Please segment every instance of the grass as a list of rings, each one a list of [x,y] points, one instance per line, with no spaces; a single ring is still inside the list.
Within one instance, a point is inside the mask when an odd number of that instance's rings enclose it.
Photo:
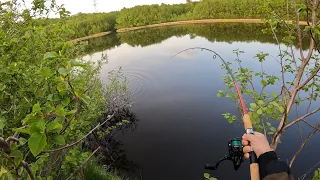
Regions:
[[[84,170],[84,180],[122,180],[122,179],[118,174],[117,172],[113,172],[107,171],[101,166],[97,165],[97,163],[90,162],[86,167]]]

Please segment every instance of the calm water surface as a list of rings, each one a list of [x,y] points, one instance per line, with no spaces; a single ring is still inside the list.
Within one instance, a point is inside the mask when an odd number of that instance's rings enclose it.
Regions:
[[[241,57],[244,66],[260,70],[260,64],[254,56],[261,51],[277,56],[278,47],[270,35],[262,35],[260,26],[256,25],[233,24],[223,25],[195,25],[138,31],[102,38],[93,43],[90,55],[84,57],[92,61],[101,58],[101,52],[108,54],[108,64],[103,66],[101,76],[104,80],[108,80],[108,71],[117,70],[120,66],[129,81],[129,92],[132,98],[132,110],[138,116],[139,121],[136,129],[117,134],[116,139],[122,142],[127,158],[137,164],[140,170],[135,172],[137,177],[147,180],[167,180],[185,179],[196,180],[203,179],[203,173],[208,172],[219,179],[249,179],[249,170],[248,161],[244,162],[238,171],[234,171],[231,162],[222,163],[217,171],[204,171],[204,164],[211,163],[213,164],[227,153],[227,141],[232,138],[242,136],[243,128],[241,123],[230,124],[220,115],[227,112],[233,113],[240,117],[235,104],[228,99],[216,97],[218,90],[227,90],[221,78],[225,73],[220,67],[221,63],[218,59],[214,60],[210,53],[199,51],[189,51],[172,58],[171,56],[184,49],[197,46],[209,48],[215,50],[227,61],[233,61],[237,56],[231,52],[237,48],[245,52]],[[316,134],[294,163],[293,172],[297,177],[305,173],[320,160],[319,152],[320,148],[320,134]],[[282,160],[290,160],[300,145],[299,134],[295,126],[291,130],[287,131],[277,151]],[[280,70],[275,59],[271,57],[264,63],[264,70],[274,75],[279,75]],[[268,90],[270,92],[278,90],[277,86]],[[303,127],[305,134],[309,132],[308,128]],[[314,116],[314,119],[320,118],[319,113]],[[259,79],[255,83],[258,88]]]

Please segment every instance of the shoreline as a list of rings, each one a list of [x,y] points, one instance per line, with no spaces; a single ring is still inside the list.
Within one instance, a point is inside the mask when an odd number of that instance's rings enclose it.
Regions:
[[[121,28],[116,30],[117,33],[121,33],[126,32],[138,30],[150,28],[162,27],[169,26],[181,25],[194,24],[216,23],[249,23],[262,24],[265,22],[261,19],[205,19],[201,20],[194,20],[178,21],[170,22],[155,24],[148,25],[135,27],[125,28]],[[80,38],[75,39],[68,42],[70,42],[75,43],[86,40],[104,36],[108,35],[112,33],[112,31],[107,31],[109,32],[103,32],[95,34],[94,34]],[[303,21],[300,21],[300,25],[307,25],[307,22]],[[293,21],[285,21],[289,24],[293,23],[291,22]]]
[[[71,40],[68,42],[75,43],[91,39],[99,37],[102,37],[108,35],[112,33],[112,31],[107,31],[109,32],[103,32],[95,34],[94,34],[87,36]]]

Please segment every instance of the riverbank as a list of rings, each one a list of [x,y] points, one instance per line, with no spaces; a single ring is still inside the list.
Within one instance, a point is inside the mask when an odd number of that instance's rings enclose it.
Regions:
[[[69,41],[69,42],[73,43],[77,43],[78,42],[87,40],[95,38],[104,36],[108,35],[112,33],[112,31],[107,31],[109,32],[103,32],[95,34],[94,34],[87,36],[79,38]]]
[[[121,28],[115,31],[118,33],[120,33],[132,31],[144,29],[151,28],[161,27],[179,25],[196,24],[215,23],[257,23],[262,24],[265,22],[261,19],[205,19],[201,20],[194,20],[180,21],[170,22],[155,24],[148,25],[136,27],[125,28]],[[80,38],[75,39],[70,41],[70,42],[74,43],[78,42],[108,35],[112,33],[113,32],[109,31],[107,32],[103,32],[95,34]],[[301,20],[300,25],[307,25],[307,22]],[[288,24],[290,24],[293,22],[291,21],[287,21]]]
[[[167,26],[180,25],[195,24],[214,23],[265,23],[260,19],[204,19],[202,20],[192,20],[180,21],[170,22],[155,24],[148,25],[136,27],[124,28],[118,29],[116,32],[120,33],[125,32],[143,29],[150,28],[160,27]]]

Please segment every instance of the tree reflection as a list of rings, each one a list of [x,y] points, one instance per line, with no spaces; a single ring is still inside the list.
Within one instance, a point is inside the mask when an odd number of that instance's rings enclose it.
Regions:
[[[253,42],[270,43],[275,44],[277,43],[272,34],[265,34],[261,31],[268,26],[264,24],[233,23],[211,23],[209,24],[199,24],[181,25],[164,27],[144,29],[135,31],[132,31],[124,33],[114,34],[103,37],[90,40],[87,50],[88,53],[92,53],[101,51],[113,48],[122,44],[126,43],[134,47],[139,46],[143,47],[151,45],[158,44],[169,38],[174,37],[181,37],[186,35],[190,35],[190,39],[193,39],[197,37],[202,37],[206,39],[211,42],[225,42],[229,43],[238,42],[244,42],[248,43]],[[285,35],[285,30],[277,32],[278,39],[282,39]],[[303,47],[308,48],[308,40],[303,41]],[[307,37],[304,39],[308,39]]]

